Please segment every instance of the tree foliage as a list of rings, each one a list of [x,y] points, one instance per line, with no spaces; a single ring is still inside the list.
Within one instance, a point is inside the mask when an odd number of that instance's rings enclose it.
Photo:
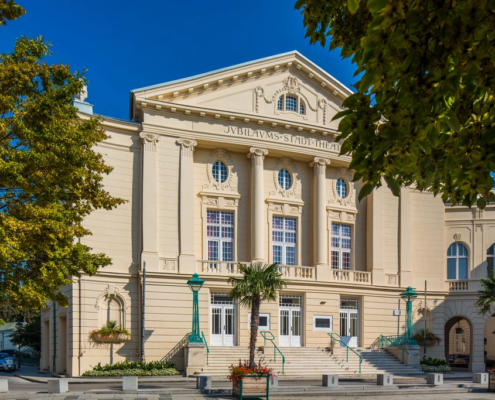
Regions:
[[[0,0],[0,27],[7,24],[7,21],[11,21],[20,17],[26,13],[24,9],[12,0]]]
[[[230,277],[228,281],[233,287],[229,295],[233,299],[238,300],[240,305],[247,308],[251,308],[250,345],[250,368],[256,367],[255,359],[255,351],[259,322],[259,316],[260,306],[262,301],[275,301],[280,290],[286,287],[286,283],[281,279],[281,275],[277,264],[268,265],[261,262],[255,262],[248,265],[238,264],[238,269],[242,276],[242,278]]]
[[[341,154],[352,154],[351,168],[356,171],[354,178],[365,182],[358,196],[362,198],[385,181],[394,194],[398,195],[401,186],[415,185],[418,189],[432,192],[455,205],[472,206],[475,202],[483,209],[489,201],[495,201],[495,195],[491,190],[495,183],[489,172],[495,170],[495,0],[298,0],[295,7],[302,10],[305,25],[310,42],[326,45],[327,37],[331,36],[329,50],[340,48],[343,58],[351,57],[360,78],[355,87],[357,92],[344,101],[345,110],[336,115],[340,119],[338,140],[344,139]]]
[[[39,314],[31,321],[18,326],[16,330],[10,335],[11,341],[14,345],[24,347],[30,347],[34,349],[38,352],[42,351],[41,350],[41,323]]]
[[[11,306],[25,308],[39,308],[49,299],[67,306],[67,299],[58,289],[83,272],[92,276],[99,268],[110,264],[111,260],[103,254],[92,254],[91,248],[79,242],[81,237],[92,233],[83,226],[83,218],[96,209],[111,209],[125,201],[111,196],[103,187],[102,178],[113,169],[104,163],[102,156],[94,151],[94,145],[108,137],[97,118],[79,120],[76,108],[72,106],[73,97],[81,91],[86,81],[82,73],[72,73],[68,65],[49,65],[42,60],[50,55],[49,45],[40,38],[33,39],[22,37],[16,41],[14,52],[0,55],[0,294],[0,305],[8,299]],[[0,7],[2,17],[9,19],[9,10],[5,11],[5,5],[16,12],[12,3],[3,1]]]
[[[478,309],[478,313],[483,316],[485,316],[492,313],[492,305],[495,304],[495,278],[493,275],[489,275],[487,278],[481,279],[478,294],[478,298],[475,304]]]

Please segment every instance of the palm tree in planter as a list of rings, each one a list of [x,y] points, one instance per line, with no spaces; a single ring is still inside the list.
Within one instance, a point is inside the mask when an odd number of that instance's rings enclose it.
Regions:
[[[287,285],[281,278],[278,267],[276,263],[269,265],[262,262],[257,262],[247,265],[238,263],[238,270],[244,275],[240,278],[230,277],[228,282],[234,287],[230,293],[230,297],[238,301],[241,306],[251,309],[250,357],[249,361],[251,369],[255,367],[255,351],[259,322],[259,317],[260,305],[262,301],[276,301],[278,292]]]
[[[475,304],[478,308],[478,313],[483,316],[485,316],[491,312],[492,305],[495,304],[495,276],[490,274],[487,278],[481,279],[478,294],[478,299]]]

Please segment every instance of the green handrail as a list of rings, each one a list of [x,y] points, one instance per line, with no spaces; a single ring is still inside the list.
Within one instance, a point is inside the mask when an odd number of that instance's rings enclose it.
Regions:
[[[330,336],[331,340],[331,346],[333,349],[333,341],[335,340],[339,342],[345,346],[346,348],[346,361],[348,364],[349,354],[349,350],[351,350],[359,359],[359,374],[361,374],[361,365],[363,360],[361,356],[352,348],[347,345],[348,344],[344,342],[339,334],[331,332],[332,333],[326,333]],[[335,336],[339,337],[334,339],[333,335],[337,335]]]
[[[409,354],[410,353],[399,344],[403,338],[402,336],[391,336],[387,337],[387,336],[380,335],[379,340],[379,347],[383,348],[384,347],[396,347],[401,350],[402,350],[402,362],[404,365],[404,351],[408,356]],[[389,344],[389,346],[384,346],[382,342],[387,341]]]
[[[207,367],[209,364],[209,360],[208,362],[209,356],[209,348],[207,342],[205,338],[204,332],[202,331],[201,333],[203,341],[205,345],[206,349],[206,358],[207,358],[206,363]]]
[[[267,340],[271,341],[274,347],[274,362],[276,362],[276,354],[278,350],[278,352],[282,358],[282,374],[284,374],[285,368],[285,357],[275,343],[274,344],[275,336],[269,331],[260,331],[261,336],[264,338],[264,347],[266,347],[266,340]],[[266,337],[268,333],[272,337]]]

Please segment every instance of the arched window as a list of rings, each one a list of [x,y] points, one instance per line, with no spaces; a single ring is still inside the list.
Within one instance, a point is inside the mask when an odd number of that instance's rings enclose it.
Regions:
[[[283,110],[283,94],[278,100],[277,105],[277,109],[279,110]]]
[[[348,193],[347,186],[347,185],[344,179],[340,178],[339,178],[336,185],[337,187],[337,193],[339,197],[343,199],[347,197],[347,191]]]
[[[291,180],[291,176],[289,172],[285,169],[283,169],[279,171],[278,177],[278,181],[281,188],[285,190],[289,190],[290,189],[292,184]]]
[[[213,166],[212,169],[213,178],[218,182],[221,183],[225,182],[227,178],[228,172],[226,165],[222,162],[220,161],[216,161]]]
[[[305,107],[302,101],[300,99],[299,113],[304,115],[305,113]]]
[[[460,243],[452,243],[448,249],[447,254],[447,279],[452,280],[468,280],[468,249],[464,244]]]
[[[494,272],[495,251],[495,244],[494,244],[488,248],[487,253],[487,276],[493,276]]]
[[[292,96],[286,96],[286,111],[297,111],[297,98]]]
[[[102,306],[100,310],[101,316],[101,325],[106,326],[108,322],[115,322],[117,326],[124,327],[124,314],[123,307],[122,303],[119,298],[115,297],[111,297],[102,302]]]

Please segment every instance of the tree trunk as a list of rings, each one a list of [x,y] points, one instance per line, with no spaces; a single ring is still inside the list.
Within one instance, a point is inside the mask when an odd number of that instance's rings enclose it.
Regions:
[[[253,296],[252,306],[251,311],[251,324],[250,347],[250,358],[249,360],[251,369],[255,367],[255,351],[257,338],[257,334],[259,325],[259,315],[261,298],[259,294]]]

